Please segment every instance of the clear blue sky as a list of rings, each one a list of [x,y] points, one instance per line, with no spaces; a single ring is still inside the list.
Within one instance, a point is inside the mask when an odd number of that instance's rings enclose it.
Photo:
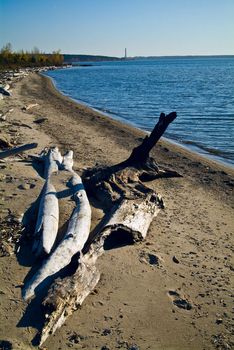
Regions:
[[[17,50],[21,49],[30,50],[35,46],[41,50],[48,52],[59,49],[64,53],[89,54],[94,54],[120,56],[124,56],[124,48],[127,47],[129,56],[144,55],[167,55],[234,54],[234,0],[0,0],[0,48],[8,42],[12,43],[13,49]]]

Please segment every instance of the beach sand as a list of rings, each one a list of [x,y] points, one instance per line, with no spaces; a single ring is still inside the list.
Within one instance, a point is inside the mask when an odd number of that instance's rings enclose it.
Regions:
[[[231,279],[233,268],[232,252],[233,244],[232,236],[234,212],[233,190],[234,184],[234,170],[209,160],[163,140],[153,150],[152,155],[158,163],[178,171],[184,177],[152,180],[148,185],[164,198],[165,207],[153,221],[145,241],[135,244],[108,250],[98,261],[101,279],[93,293],[87,297],[80,310],[73,313],[59,331],[49,338],[44,345],[44,349],[54,350],[61,349],[153,349],[187,349],[231,349],[234,344],[231,334],[233,321]],[[0,121],[0,138],[4,138],[13,145],[34,142],[38,142],[38,149],[27,152],[27,154],[38,153],[46,146],[56,145],[64,152],[70,149],[74,150],[75,163],[74,167],[80,175],[84,169],[97,165],[111,165],[124,160],[144,136],[144,132],[111,119],[73,101],[59,93],[48,78],[33,73],[12,85],[12,96],[0,101],[0,109],[4,114],[11,109],[6,115],[6,121]],[[14,344],[13,349],[33,349],[32,340],[43,323],[38,302],[24,302],[21,297],[21,286],[32,267],[40,263],[31,255],[29,239],[16,254],[0,258],[1,281],[0,286],[0,339]],[[20,216],[35,202],[45,181],[25,156],[19,161],[8,159],[0,165],[0,211],[1,221],[10,213],[15,217]],[[60,203],[60,229],[65,224],[75,203],[63,198]],[[98,224],[104,215],[101,207],[92,200],[92,229]],[[179,299],[184,299],[192,306],[189,310],[182,308]],[[22,112],[22,107],[32,103],[39,103],[33,108]],[[47,118],[40,123],[34,123],[42,118]]]

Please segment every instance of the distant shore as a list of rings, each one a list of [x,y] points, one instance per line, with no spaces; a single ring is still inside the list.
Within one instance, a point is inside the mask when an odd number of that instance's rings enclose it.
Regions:
[[[149,186],[163,197],[166,206],[153,221],[145,241],[135,245],[125,246],[107,250],[98,263],[102,277],[93,294],[88,297],[82,307],[71,316],[63,327],[44,344],[51,350],[73,346],[73,335],[78,334],[82,348],[91,349],[106,347],[112,349],[120,347],[127,349],[134,345],[141,349],[167,349],[186,350],[231,348],[233,344],[231,337],[232,311],[231,287],[234,203],[233,199],[234,179],[234,170],[162,139],[151,153],[158,163],[180,173],[181,178],[166,178],[148,182]],[[75,161],[74,168],[80,174],[89,167],[115,164],[127,158],[132,149],[143,140],[147,133],[108,117],[74,101],[58,92],[49,78],[30,72],[26,77],[11,82],[12,96],[0,100],[1,119],[0,123],[1,129],[0,137],[11,145],[38,142],[38,149],[33,153],[38,153],[45,147],[57,145],[63,153],[71,148],[74,152]],[[31,342],[42,323],[40,307],[33,303],[29,305],[22,300],[20,288],[30,268],[38,263],[30,252],[30,242],[17,253],[0,258],[1,288],[0,339],[10,342],[20,349],[33,349]],[[9,160],[1,164],[0,193],[1,220],[8,215],[19,217],[34,203],[45,183],[37,168],[33,167],[26,154],[19,160]],[[60,228],[69,219],[73,206],[72,201],[60,199]],[[103,208],[90,197],[92,208],[92,230],[104,216]],[[191,309],[184,309],[178,302],[178,297],[191,303]],[[23,107],[33,105],[29,110]]]

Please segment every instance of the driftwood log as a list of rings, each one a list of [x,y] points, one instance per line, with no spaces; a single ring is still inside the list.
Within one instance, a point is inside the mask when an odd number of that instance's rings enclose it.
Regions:
[[[73,152],[69,151],[63,158],[63,165],[64,169],[71,172],[72,176],[70,183],[70,186],[73,192],[73,198],[76,202],[76,206],[70,218],[67,231],[63,239],[58,246],[46,260],[41,267],[29,281],[25,285],[23,292],[24,299],[28,299],[34,295],[35,289],[40,290],[48,287],[58,273],[71,262],[72,257],[77,253],[81,252],[88,238],[90,232],[91,216],[91,208],[80,176],[75,173],[72,168],[73,160],[72,161]],[[51,234],[56,231],[51,232],[43,230],[43,234]],[[55,221],[52,223],[57,226],[57,217],[54,217]],[[45,219],[51,223],[51,218],[45,217]],[[50,237],[47,237],[46,242],[50,242]],[[57,208],[51,208],[54,212]],[[50,173],[50,166],[47,172]],[[54,227],[51,224],[51,231]],[[50,215],[53,215],[51,210]],[[47,229],[49,226],[47,222]]]
[[[45,254],[49,254],[53,246],[57,236],[59,219],[59,208],[57,195],[55,187],[53,186],[51,176],[58,171],[62,164],[63,158],[57,147],[55,147],[48,150],[44,150],[41,155],[41,159],[44,163],[44,176],[46,180],[41,194],[41,198],[39,208],[38,216],[36,226],[34,234],[34,243],[32,248],[34,253],[38,256]]]
[[[163,169],[158,166],[153,158],[150,157],[150,152],[168,126],[176,117],[176,113],[172,111],[169,115],[161,114],[158,122],[150,135],[145,137],[141,145],[133,149],[129,158],[123,162],[113,166],[104,168],[96,168],[85,171],[83,179],[86,189],[89,194],[97,198],[102,205],[108,209],[105,222],[99,232],[87,242],[83,251],[79,258],[77,269],[73,275],[60,279],[55,280],[43,302],[43,308],[45,316],[45,325],[41,333],[40,345],[64,323],[66,319],[74,310],[78,309],[84,300],[94,288],[99,280],[100,274],[95,266],[98,257],[102,255],[105,249],[105,242],[107,237],[114,231],[123,231],[127,234],[131,235],[133,241],[137,241],[145,238],[150,224],[153,219],[163,206],[163,201],[159,195],[143,183],[144,180],[153,179],[160,177],[180,176],[177,172],[167,169]],[[113,210],[109,210],[111,206]]]
[[[104,168],[100,168],[88,169],[84,174],[84,183],[87,191],[105,205],[110,206],[110,203],[114,203],[124,199],[134,200],[137,198],[145,198],[150,193],[154,192],[142,182],[146,180],[151,180],[162,177],[180,176],[177,172],[167,169],[160,168],[157,164],[154,158],[150,157],[150,152],[165,131],[170,123],[176,118],[176,112],[173,112],[166,116],[164,113],[161,113],[159,120],[150,135],[145,137],[142,143],[134,149],[128,159],[116,165]]]

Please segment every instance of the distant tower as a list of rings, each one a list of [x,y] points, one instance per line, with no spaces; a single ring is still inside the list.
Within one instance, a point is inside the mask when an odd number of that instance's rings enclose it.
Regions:
[[[127,48],[125,48],[125,59],[127,59]]]

